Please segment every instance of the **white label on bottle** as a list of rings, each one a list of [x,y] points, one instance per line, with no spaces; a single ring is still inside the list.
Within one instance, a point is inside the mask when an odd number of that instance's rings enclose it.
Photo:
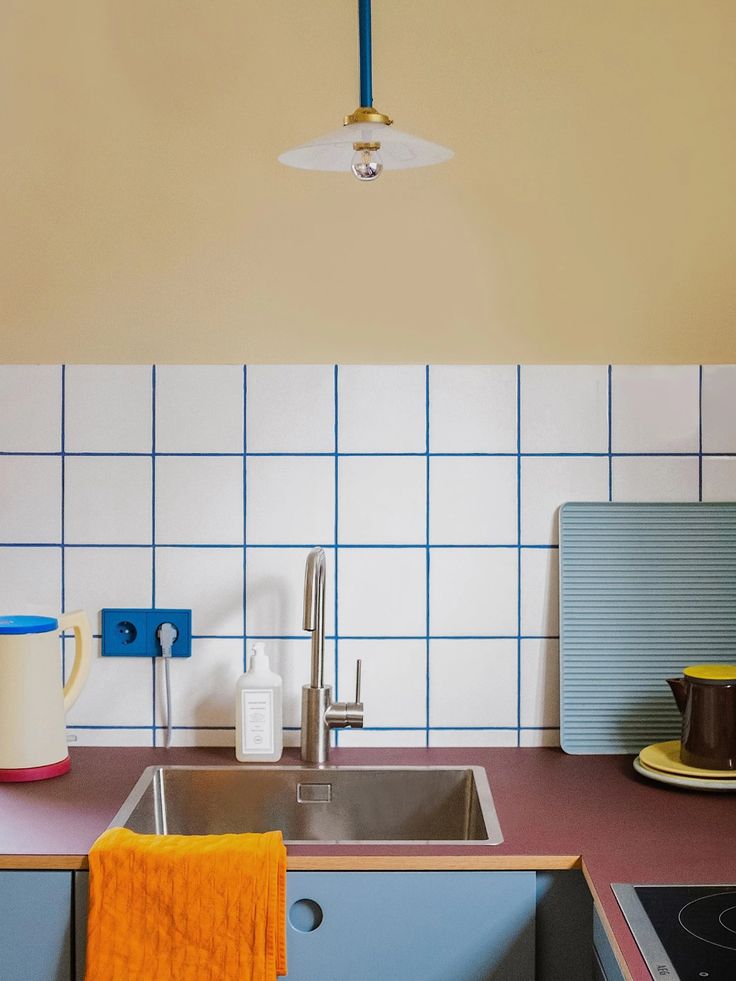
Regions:
[[[243,689],[241,693],[243,715],[242,742],[241,753],[250,755],[257,754],[270,755],[274,753],[273,732],[273,691],[268,689]]]

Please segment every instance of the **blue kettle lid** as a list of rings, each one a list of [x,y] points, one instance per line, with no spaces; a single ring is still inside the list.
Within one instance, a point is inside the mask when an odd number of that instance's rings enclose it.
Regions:
[[[38,616],[0,616],[0,635],[42,633],[54,631],[58,630],[58,621],[54,618]]]

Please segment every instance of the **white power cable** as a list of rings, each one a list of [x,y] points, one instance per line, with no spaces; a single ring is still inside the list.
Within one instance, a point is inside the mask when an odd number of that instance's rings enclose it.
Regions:
[[[178,636],[178,630],[172,623],[166,622],[158,626],[157,633],[164,661],[166,700],[166,707],[167,729],[165,746],[170,749],[172,738],[172,710],[170,676],[170,665],[173,645]]]

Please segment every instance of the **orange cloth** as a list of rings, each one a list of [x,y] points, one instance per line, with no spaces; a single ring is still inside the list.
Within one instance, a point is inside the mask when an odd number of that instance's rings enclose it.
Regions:
[[[120,827],[104,832],[89,851],[90,895],[86,981],[271,981],[286,972],[285,899],[286,852],[280,832],[199,836],[141,835]]]

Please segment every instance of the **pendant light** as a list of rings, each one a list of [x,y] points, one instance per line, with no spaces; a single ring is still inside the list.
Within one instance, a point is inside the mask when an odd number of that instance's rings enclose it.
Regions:
[[[358,0],[360,64],[360,105],[353,113],[345,117],[343,127],[283,153],[278,158],[282,164],[307,170],[352,172],[357,179],[369,182],[375,180],[385,170],[396,170],[425,166],[449,160],[454,154],[450,149],[394,129],[392,119],[374,108],[372,88],[371,21],[371,0]]]

